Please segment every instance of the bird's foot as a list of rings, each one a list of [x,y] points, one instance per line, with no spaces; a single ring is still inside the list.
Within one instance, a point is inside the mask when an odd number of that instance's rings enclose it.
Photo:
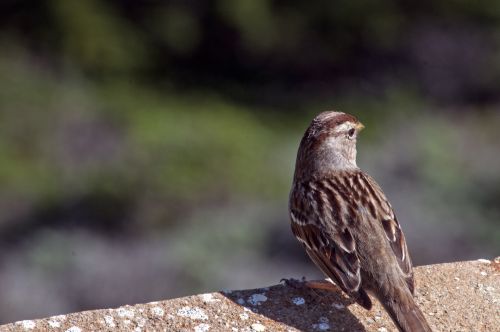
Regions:
[[[305,277],[304,278],[303,276],[301,280],[292,278],[284,278],[280,280],[280,284],[281,282],[285,285],[295,289],[302,289],[306,287],[306,282],[307,284]]]

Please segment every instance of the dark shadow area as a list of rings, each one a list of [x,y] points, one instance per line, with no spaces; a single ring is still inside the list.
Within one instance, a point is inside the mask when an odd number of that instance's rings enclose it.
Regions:
[[[110,237],[115,237],[129,234],[133,231],[128,216],[131,212],[133,199],[125,194],[121,195],[110,195],[98,193],[92,193],[79,197],[70,197],[65,200],[45,204],[33,209],[29,215],[22,216],[14,220],[10,220],[0,227],[0,248],[5,250],[19,244],[35,235],[39,232],[45,230],[72,230],[85,229],[91,232],[95,232]]]
[[[334,292],[315,290],[305,287],[296,288],[283,285],[278,285],[267,288],[238,291],[234,291],[230,293],[220,293],[234,302],[247,308],[253,312],[263,315],[273,320],[298,329],[302,331],[316,331],[320,330],[339,331],[366,331],[365,327],[361,324],[358,318],[351,312],[350,307],[357,304],[342,293],[341,290]],[[260,302],[260,295],[267,297],[267,300]]]

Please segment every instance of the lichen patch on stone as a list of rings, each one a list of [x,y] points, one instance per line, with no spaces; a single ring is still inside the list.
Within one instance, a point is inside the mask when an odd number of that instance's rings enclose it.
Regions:
[[[265,326],[259,323],[255,323],[251,325],[252,330],[259,332],[265,331],[266,330]]]
[[[324,317],[320,317],[318,322],[317,324],[313,324],[313,329],[316,329],[321,331],[325,331],[330,329],[330,326],[328,318]]]
[[[124,318],[133,318],[135,316],[135,312],[132,310],[121,307],[122,308],[118,308],[117,311],[118,316]]]
[[[478,259],[477,262],[488,264],[492,263],[491,262],[490,260],[484,259]]]
[[[219,299],[215,299],[212,294],[208,293],[204,294],[201,294],[200,297],[202,298],[203,302],[207,303],[216,302],[220,302],[220,300]]]
[[[48,321],[49,326],[53,328],[59,328],[61,324],[59,321],[55,320],[52,320],[52,319]]]
[[[333,303],[332,305],[335,309],[340,310],[345,308],[345,305],[344,305],[340,303]]]
[[[61,326],[61,322],[62,322],[66,320],[66,315],[56,315],[58,316],[53,316],[49,318],[47,322],[50,327],[55,328],[60,328]]]
[[[204,320],[208,319],[208,317],[202,309],[197,307],[193,307],[193,308],[187,306],[178,310],[177,315],[183,317],[185,317],[198,320]]]
[[[115,324],[113,316],[107,315],[104,316],[104,321],[105,325],[106,325],[112,328],[116,327],[116,324]]]
[[[164,316],[164,311],[161,307],[157,306],[156,306],[152,308],[151,307],[151,311],[153,315],[161,317]]]
[[[198,325],[194,327],[195,332],[205,332],[209,330],[210,329],[210,325],[203,323]]]
[[[25,320],[15,323],[20,325],[25,329],[30,330],[34,329],[36,325],[34,321],[30,320]]]
[[[73,326],[71,327],[64,332],[80,332],[82,331],[81,328],[80,328],[76,326]]]
[[[305,303],[305,299],[302,297],[295,297],[292,299],[292,303],[294,303],[296,305],[304,305]]]
[[[55,320],[61,321],[65,321],[67,317],[65,316],[67,315],[58,315],[50,317],[50,319]]]
[[[138,326],[139,327],[141,328],[145,326],[147,322],[147,319],[143,317],[141,317],[137,319],[136,322]]]
[[[266,302],[268,298],[267,297],[264,293],[258,293],[254,294],[249,297],[248,296],[247,302],[254,306],[260,305],[264,302]]]

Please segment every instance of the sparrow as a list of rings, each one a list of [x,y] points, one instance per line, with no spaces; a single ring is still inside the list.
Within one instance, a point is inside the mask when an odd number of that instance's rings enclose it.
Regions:
[[[316,266],[332,281],[360,305],[368,310],[372,307],[371,295],[381,303],[401,332],[432,331],[414,299],[414,279],[411,260],[403,232],[392,207],[379,185],[358,167],[356,161],[356,145],[358,134],[365,127],[356,117],[342,112],[329,111],[321,113],[315,117],[303,136],[298,150],[292,187],[289,198],[289,211],[292,231]]]

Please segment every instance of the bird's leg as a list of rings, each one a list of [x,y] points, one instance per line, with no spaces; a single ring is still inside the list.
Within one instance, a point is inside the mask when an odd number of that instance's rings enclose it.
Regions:
[[[281,282],[284,282],[285,284],[286,285],[296,289],[298,289],[306,287],[312,289],[318,289],[330,291],[337,291],[339,290],[338,286],[337,286],[328,280],[316,280],[306,281],[304,276],[301,280],[296,279],[292,278],[288,279],[281,279],[280,283]]]
[[[305,286],[312,289],[320,289],[330,291],[338,291],[339,287],[328,280],[313,280],[311,281],[305,281]]]

